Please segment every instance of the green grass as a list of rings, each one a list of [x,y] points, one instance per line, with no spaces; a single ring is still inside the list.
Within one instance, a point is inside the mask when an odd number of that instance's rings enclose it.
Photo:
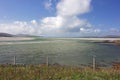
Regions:
[[[88,68],[80,69],[82,68],[70,67],[58,65],[48,65],[50,66],[42,65],[1,65],[0,68],[0,80],[120,80],[120,75],[116,70],[112,69],[101,69],[94,71],[92,69]]]

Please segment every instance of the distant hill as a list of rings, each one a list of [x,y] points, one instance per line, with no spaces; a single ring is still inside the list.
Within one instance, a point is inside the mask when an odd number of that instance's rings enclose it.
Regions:
[[[31,37],[31,35],[27,34],[18,34],[14,36],[18,37]]]
[[[0,37],[13,37],[14,35],[7,33],[0,33]]]
[[[17,34],[15,35],[7,33],[0,33],[0,37],[42,37],[40,36],[33,35],[27,34]]]

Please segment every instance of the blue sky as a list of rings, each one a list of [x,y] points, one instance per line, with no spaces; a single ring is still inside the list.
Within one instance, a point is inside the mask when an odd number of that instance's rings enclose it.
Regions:
[[[120,0],[0,0],[0,32],[5,32],[15,34],[30,34],[39,35],[61,37],[69,37],[88,36],[96,36],[115,35],[120,35],[120,4],[119,6]]]

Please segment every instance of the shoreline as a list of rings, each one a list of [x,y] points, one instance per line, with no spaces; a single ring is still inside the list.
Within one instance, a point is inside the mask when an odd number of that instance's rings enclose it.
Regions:
[[[112,41],[116,40],[120,40],[120,38],[54,38],[57,39],[64,39],[68,40],[66,39],[76,40],[74,39],[79,40],[96,40],[101,41],[108,40]]]

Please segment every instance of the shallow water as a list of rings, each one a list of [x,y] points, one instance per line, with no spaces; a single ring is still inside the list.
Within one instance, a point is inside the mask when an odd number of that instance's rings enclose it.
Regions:
[[[92,60],[93,56],[96,56],[96,63],[98,64],[102,64],[111,65],[113,61],[114,62],[119,62],[120,60],[120,46],[117,46],[113,44],[95,43],[91,41],[84,40],[77,40],[65,39],[63,40],[43,42],[45,41],[41,42],[29,44],[16,44],[4,45],[0,45],[0,62],[1,64],[6,63],[13,63],[14,59],[14,56],[16,56],[16,63],[21,64],[38,64],[45,63],[46,61],[46,56],[48,56],[48,60],[50,64],[58,63],[59,64],[73,66],[80,66],[81,64],[85,64],[89,65],[92,64]]]

